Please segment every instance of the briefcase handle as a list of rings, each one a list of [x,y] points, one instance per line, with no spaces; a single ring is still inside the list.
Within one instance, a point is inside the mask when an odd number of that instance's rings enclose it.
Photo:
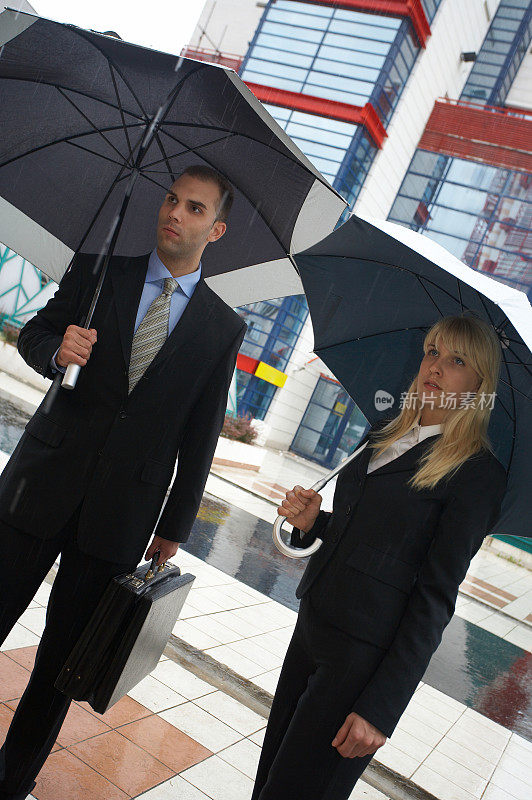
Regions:
[[[148,581],[152,578],[158,573],[164,570],[166,563],[167,562],[163,562],[157,566],[158,559],[160,555],[160,550],[156,550],[151,561],[150,566],[144,576],[144,581]]]

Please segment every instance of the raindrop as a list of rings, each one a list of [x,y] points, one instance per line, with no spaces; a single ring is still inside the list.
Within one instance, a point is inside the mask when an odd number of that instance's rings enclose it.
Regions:
[[[13,497],[11,504],[9,508],[9,513],[12,514],[14,513],[17,507],[22,494],[26,485],[27,481],[26,477],[22,477],[18,485]]]
[[[0,57],[1,59],[4,49],[5,45],[2,45],[0,48]]]
[[[179,57],[174,68],[174,71],[177,72],[181,67],[184,61],[184,57],[182,56],[180,57]]]

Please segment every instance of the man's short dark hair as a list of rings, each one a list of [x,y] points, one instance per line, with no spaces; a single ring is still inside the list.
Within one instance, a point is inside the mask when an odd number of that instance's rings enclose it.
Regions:
[[[234,191],[232,186],[221,173],[209,166],[198,164],[192,165],[184,169],[181,175],[188,175],[206,181],[210,181],[216,183],[219,189],[221,200],[217,211],[216,220],[226,222],[234,200]]]

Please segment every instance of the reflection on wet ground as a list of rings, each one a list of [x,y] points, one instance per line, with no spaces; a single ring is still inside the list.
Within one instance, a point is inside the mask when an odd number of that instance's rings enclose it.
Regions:
[[[6,453],[11,454],[19,440],[25,426],[31,416],[23,412],[12,404],[4,400],[0,400],[0,450]]]
[[[524,737],[532,741],[532,655],[518,647],[455,615],[445,632],[442,642],[432,659],[424,678],[425,682]],[[295,590],[306,564],[306,559],[294,560],[283,557],[273,545],[270,524],[243,510],[209,495],[205,495],[189,539],[183,548],[208,563],[288,607],[297,610],[298,602],[295,597]]]

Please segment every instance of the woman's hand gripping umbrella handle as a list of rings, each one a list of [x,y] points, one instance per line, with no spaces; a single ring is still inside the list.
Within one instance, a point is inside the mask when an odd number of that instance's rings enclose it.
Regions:
[[[311,556],[319,549],[322,544],[322,540],[318,538],[307,548],[298,548],[285,543],[281,537],[282,527],[286,517],[282,516],[278,516],[273,525],[273,530],[272,535],[274,544],[281,553],[291,558],[303,558]],[[362,446],[357,449],[320,480],[310,487],[314,491],[318,492],[333,478],[352,461],[366,448],[367,441]]]

